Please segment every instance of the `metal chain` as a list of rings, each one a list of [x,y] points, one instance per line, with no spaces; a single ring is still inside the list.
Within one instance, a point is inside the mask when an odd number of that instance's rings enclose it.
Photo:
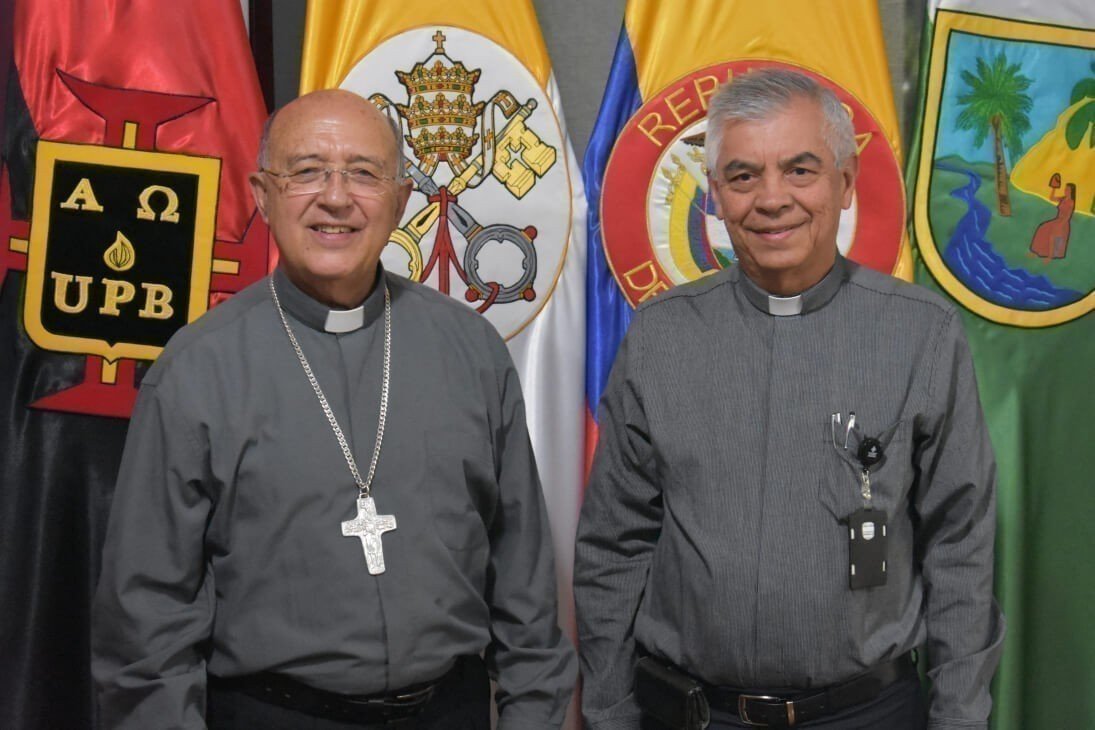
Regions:
[[[367,476],[363,481],[350,448],[333,412],[287,319],[271,276],[269,284],[274,303],[286,333],[340,446],[350,471],[359,489],[359,497],[369,497],[372,482],[381,451],[389,400],[391,341],[391,311],[390,292],[386,285],[384,289],[384,344],[382,386],[376,440]]]

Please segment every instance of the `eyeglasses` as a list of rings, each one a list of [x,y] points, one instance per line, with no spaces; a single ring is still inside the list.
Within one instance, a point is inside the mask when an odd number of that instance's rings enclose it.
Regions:
[[[284,181],[283,191],[286,195],[295,196],[313,195],[322,192],[326,187],[332,174],[338,174],[342,176],[349,194],[357,197],[380,198],[388,191],[387,184],[397,179],[393,176],[382,176],[364,168],[347,168],[341,169],[318,167],[309,167],[297,171],[282,173],[262,168],[261,172]]]

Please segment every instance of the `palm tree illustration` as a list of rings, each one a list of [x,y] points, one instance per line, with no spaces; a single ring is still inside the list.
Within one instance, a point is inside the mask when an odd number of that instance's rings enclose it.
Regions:
[[[961,77],[969,88],[969,92],[957,98],[962,110],[956,121],[957,129],[974,131],[975,137],[974,146],[978,148],[992,131],[996,189],[999,211],[1002,216],[1010,216],[1009,173],[1004,151],[1005,146],[1014,159],[1022,153],[1021,135],[1030,129],[1028,114],[1032,107],[1031,97],[1025,93],[1032,83],[1031,79],[1019,73],[1020,64],[1009,64],[1004,53],[1000,52],[989,64],[981,56],[976,59],[976,75],[967,70],[962,70]]]
[[[1072,89],[1069,105],[1074,105],[1081,101],[1086,99],[1085,103],[1072,114],[1067,123],[1066,130],[1066,140],[1070,148],[1074,150],[1078,149],[1086,136],[1088,140],[1088,146],[1095,148],[1095,76],[1080,80]],[[1091,63],[1091,69],[1095,74],[1095,62]]]

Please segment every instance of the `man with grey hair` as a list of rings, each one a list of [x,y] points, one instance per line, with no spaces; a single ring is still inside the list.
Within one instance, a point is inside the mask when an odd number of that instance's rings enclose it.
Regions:
[[[487,320],[448,296],[384,271],[379,258],[407,203],[411,183],[399,173],[401,136],[370,102],[348,91],[328,90],[305,95],[280,110],[267,126],[251,189],[281,254],[275,272],[179,331],[145,376],[132,420],[113,503],[93,617],[93,665],[103,726],[111,729],[196,728],[252,730],[379,728],[489,730],[491,721],[488,674],[497,682],[498,729],[556,730],[561,726],[576,677],[574,652],[556,625],[555,575],[546,513],[526,424],[518,377],[501,338]]]
[[[923,289],[857,266],[837,252],[839,214],[852,203],[857,170],[852,123],[835,96],[803,73],[761,69],[737,78],[711,99],[706,137],[711,196],[731,238],[738,265],[656,297],[639,307],[619,352],[599,410],[600,438],[581,516],[575,571],[585,719],[592,729],[730,727],[907,728],[986,728],[991,704],[988,687],[999,658],[1005,626],[992,596],[995,483],[993,456],[980,407],[970,356],[956,309]],[[925,701],[915,666],[914,652],[924,650],[931,688]]]

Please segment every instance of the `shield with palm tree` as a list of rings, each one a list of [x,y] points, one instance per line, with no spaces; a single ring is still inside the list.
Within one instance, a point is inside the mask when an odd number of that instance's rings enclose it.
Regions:
[[[935,18],[920,137],[921,157],[915,174],[914,227],[921,257],[937,281],[967,308],[991,320],[1026,327],[1050,326],[1074,319],[1095,308],[1095,221],[1092,205],[1095,184],[1095,30],[1044,25],[940,9]]]

